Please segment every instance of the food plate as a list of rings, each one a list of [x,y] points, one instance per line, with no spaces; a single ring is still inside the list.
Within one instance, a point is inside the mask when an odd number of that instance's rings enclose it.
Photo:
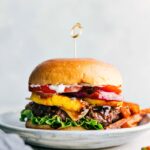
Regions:
[[[20,122],[18,118],[19,118],[20,112],[9,112],[0,115],[0,127],[5,131],[9,133],[16,133],[20,135],[26,142],[33,145],[45,147],[49,148],[72,149],[88,149],[103,148],[122,145],[130,141],[141,134],[145,131],[149,129],[150,129],[150,123],[136,127],[132,128],[117,129],[109,130],[83,131],[67,131],[47,130],[31,129],[25,128],[24,123]]]

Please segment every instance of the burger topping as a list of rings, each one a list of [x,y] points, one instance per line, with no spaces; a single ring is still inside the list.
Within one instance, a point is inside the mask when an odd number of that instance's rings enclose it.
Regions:
[[[33,85],[29,85],[29,91],[34,92],[47,93],[52,94],[56,93],[56,91],[52,89],[49,88],[49,85],[35,85],[31,84]]]
[[[106,92],[113,92],[117,94],[120,94],[121,92],[120,86],[118,86],[106,85],[107,86],[102,86],[101,89],[102,90]]]
[[[89,109],[84,109],[80,112],[69,111],[67,109],[66,112],[72,120],[76,121],[82,118],[88,113]]]
[[[88,102],[90,104],[96,106],[106,106],[104,105],[115,107],[121,107],[123,105],[123,101],[119,101],[111,100],[110,101],[104,100],[95,99],[85,98],[84,100]]]
[[[124,98],[120,95],[114,94],[116,93],[111,92],[97,91],[99,92],[95,92],[91,94],[89,94],[85,92],[70,93],[64,93],[61,95],[69,96],[67,97],[72,97],[83,98],[81,99],[86,98],[97,99],[110,101],[111,100],[122,101],[123,99]]]
[[[61,84],[59,85],[49,85],[49,88],[56,91],[56,93],[65,93],[72,92],[76,92],[80,90],[81,90],[82,86],[80,85],[65,85]]]
[[[41,97],[49,97],[54,94],[59,93],[66,96],[71,97],[81,98],[85,98],[109,100],[123,100],[122,96],[120,95],[121,89],[120,91],[119,87],[107,85],[108,86],[97,87],[99,86],[90,87],[90,86],[72,85],[65,85],[61,84],[59,85],[45,85],[41,86],[37,85],[38,86],[29,85],[29,90],[33,92],[35,92],[41,95]]]
[[[66,110],[81,112],[79,111],[88,105],[87,102],[77,99],[72,99],[68,97],[60,95],[52,95],[51,97],[47,98],[41,98],[38,94],[34,93],[33,92],[31,96],[32,97],[28,98],[35,102],[39,104],[45,105],[48,106],[55,106],[60,107]]]
[[[49,85],[49,89],[51,89],[55,91],[56,93],[60,93],[64,92],[65,88],[66,87],[62,84],[58,85]]]
[[[34,93],[32,93],[31,97],[28,99],[30,99],[35,102],[35,103],[44,105],[49,106],[55,106],[59,107],[65,111],[73,120],[77,120],[85,115],[88,112],[88,108],[87,110],[88,103],[84,101],[77,99],[72,99],[68,97],[60,95],[52,95],[51,97],[45,98],[41,98],[38,94]]]
[[[80,89],[85,89],[90,88],[94,90],[101,90],[107,92],[113,92],[117,94],[120,94],[121,92],[120,86],[107,85],[103,86],[92,86],[87,84],[87,85],[85,84],[81,85],[83,84],[77,85],[66,85],[62,84],[56,85],[44,85],[34,84],[30,84],[29,87],[29,91],[35,92],[36,91],[40,91],[46,93],[51,93],[51,91],[54,91],[56,93],[60,93],[75,92],[82,90]]]
[[[28,110],[32,110],[32,113],[36,116],[40,117],[47,116],[51,117],[55,115],[59,116],[59,118],[60,116],[62,120],[65,121],[67,117],[69,117],[66,112],[59,108],[55,106],[48,106],[42,105],[32,102],[30,102],[30,103],[26,105],[25,109]]]
[[[115,121],[116,121],[121,118],[120,113],[120,109],[119,107],[113,108],[115,107],[105,106],[98,107],[92,106],[94,107],[90,107],[90,109],[88,113],[83,117],[77,121],[73,120],[72,122],[74,122],[74,125],[81,124],[86,128],[90,128],[92,129],[91,125],[94,124],[97,126],[98,124],[102,124],[104,127]],[[31,113],[36,117],[42,118],[46,116],[48,117],[46,118],[54,118],[52,117],[57,116],[64,122],[66,122],[68,119],[71,122],[69,115],[63,110],[57,107],[53,106],[46,106],[37,104],[33,102],[30,102],[25,108],[24,112],[21,113],[25,116],[27,116],[27,114],[25,114],[25,109],[26,111],[27,109],[26,113]],[[40,120],[36,120],[40,123]],[[29,115],[30,117],[31,115],[31,114]],[[89,126],[91,127],[88,127]]]
[[[80,91],[76,92],[64,93],[61,94],[64,95],[65,95],[69,97],[85,98],[97,99],[104,100],[109,100],[107,101],[112,100],[119,101],[123,100],[123,97],[121,95],[117,94],[114,92],[109,92],[107,90],[107,92],[100,89],[102,88],[98,87],[83,87]]]
[[[102,125],[103,123],[103,126],[106,126],[120,119],[121,118],[120,113],[120,108],[118,107],[102,106],[100,107],[92,107],[86,116],[88,118],[90,118],[98,120],[98,123],[99,121]]]
[[[29,87],[29,91],[33,92],[48,93],[46,94],[50,93],[48,94],[61,93],[76,92],[80,90],[81,90],[82,86],[80,85],[65,85],[61,84],[57,85],[36,85],[30,84]]]
[[[60,116],[63,121],[65,121],[67,117],[73,118],[74,121],[76,121],[82,118],[87,114],[88,110],[89,109],[84,109],[84,110],[78,113],[77,112],[65,111],[61,109],[58,107],[54,106],[50,106],[40,105],[33,102],[30,102],[30,103],[26,105],[25,109],[28,109],[32,110],[33,114],[36,116],[42,117],[43,116],[48,115],[46,116],[51,116],[51,117],[55,115],[56,115]]]
[[[103,125],[96,120],[92,119],[83,118],[78,121],[74,121],[67,117],[66,120],[62,120],[62,118],[58,115],[50,116],[46,116],[48,115],[41,117],[33,115],[35,114],[31,111],[33,110],[28,109],[24,109],[21,113],[21,115],[20,120],[23,121],[28,121],[32,123],[30,124],[39,125],[49,125],[51,129],[52,128],[55,129],[60,129],[60,130],[64,128],[70,127],[74,127],[77,126],[82,127],[89,130],[101,130],[103,129]]]

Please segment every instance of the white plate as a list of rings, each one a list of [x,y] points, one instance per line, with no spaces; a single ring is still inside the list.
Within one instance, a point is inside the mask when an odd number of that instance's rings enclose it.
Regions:
[[[136,127],[132,128],[120,129],[113,130],[95,131],[58,131],[52,130],[54,131],[48,130],[41,130],[31,129],[25,128],[24,123],[20,122],[19,119],[20,113],[8,112],[9,113],[1,114],[0,117],[0,127],[5,131],[11,133],[16,133],[20,135],[26,142],[33,145],[46,147],[50,148],[71,149],[88,149],[103,148],[121,145],[130,141],[141,134],[145,131],[149,129],[150,129],[150,123]]]

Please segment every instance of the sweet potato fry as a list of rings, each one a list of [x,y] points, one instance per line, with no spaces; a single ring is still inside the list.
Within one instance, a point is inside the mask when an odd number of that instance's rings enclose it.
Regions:
[[[126,123],[120,128],[130,128],[138,126],[137,125],[137,123],[132,125],[131,125],[127,123]]]
[[[143,117],[141,121],[140,121],[138,125],[142,125],[146,124],[150,122],[150,117],[146,114],[147,115],[143,115]]]
[[[127,118],[124,118],[114,123],[113,123],[106,127],[106,129],[113,129],[122,128],[126,128],[136,126],[136,124],[142,120],[142,115],[140,114],[137,114],[133,115]]]
[[[120,108],[122,115],[124,118],[128,118],[131,114],[130,110],[128,106],[124,106]]]
[[[121,128],[121,126],[127,122],[127,118],[124,118],[120,120],[114,123],[113,123],[106,127],[106,129],[114,129]]]
[[[132,116],[131,115],[128,119],[127,117],[127,122],[126,122],[120,127],[124,128],[128,128],[136,126],[138,122],[140,122],[142,119],[143,118],[141,114],[136,114]]]
[[[123,106],[128,106],[132,114],[136,114],[140,113],[140,108],[138,104],[129,102],[123,102]]]
[[[140,114],[145,115],[145,114],[149,114],[150,112],[150,108],[145,108],[147,109],[142,109],[140,112]]]

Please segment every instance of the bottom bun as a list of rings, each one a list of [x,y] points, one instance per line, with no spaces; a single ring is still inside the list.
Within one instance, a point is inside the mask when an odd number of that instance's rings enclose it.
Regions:
[[[27,121],[25,125],[27,129],[28,128],[38,129],[51,130],[65,130],[72,131],[70,130],[78,131],[87,130],[85,129],[84,128],[80,126],[76,127],[70,127],[55,129],[50,127],[52,126],[46,125],[37,125],[33,124],[30,120],[28,121]]]

